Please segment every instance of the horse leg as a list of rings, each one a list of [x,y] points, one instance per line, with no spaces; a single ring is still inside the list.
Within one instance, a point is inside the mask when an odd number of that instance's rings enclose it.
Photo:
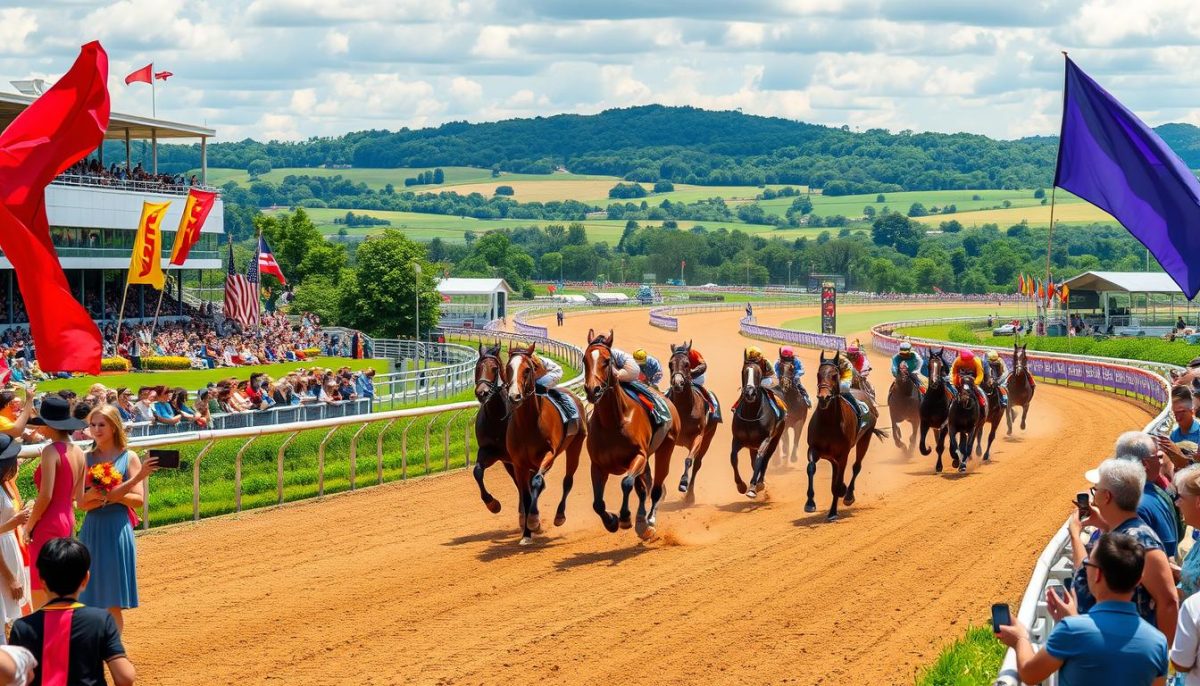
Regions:
[[[647,467],[645,456],[639,453],[634,459],[621,481],[622,501],[619,513],[619,520],[620,528],[627,529],[632,528],[632,514],[629,507],[629,499],[634,487],[634,482]]]
[[[523,546],[530,545],[533,541],[532,536],[533,532],[530,521],[532,517],[530,513],[531,509],[531,498],[530,489],[531,479],[526,479],[518,478],[522,475],[522,470],[516,470],[517,477],[517,485],[520,496],[520,507],[521,513],[520,517],[522,532],[522,537],[519,543]]]
[[[900,425],[900,420],[897,416],[897,413],[892,409],[894,406],[889,399],[889,408],[892,413],[890,416],[892,436],[895,444],[897,448],[903,449],[904,447],[901,434]]]
[[[768,438],[765,447],[761,449],[757,458],[751,482],[751,491],[748,491],[747,496],[752,497],[756,496],[757,492],[765,488],[765,473],[771,456],[777,449],[782,436],[782,430],[780,432]]]
[[[945,447],[946,437],[948,430],[944,428],[940,428],[935,430],[937,461],[935,469],[936,473],[941,473],[943,470],[943,456]]]
[[[831,508],[827,516],[827,522],[831,522],[835,521],[839,518],[837,511],[839,500],[847,494],[847,488],[844,479],[845,470],[849,457],[849,449],[846,454],[842,455],[840,459],[833,462],[831,485],[832,499]]]
[[[479,487],[481,499],[489,511],[493,513],[497,513],[501,511],[501,504],[486,488],[484,482],[484,476],[486,469],[490,467],[497,461],[497,457],[490,455],[485,456],[482,450],[477,453],[477,460],[473,470],[473,475]]]
[[[647,522],[647,514],[646,501],[649,488],[647,482],[649,474],[647,469],[646,471],[634,478],[634,487],[638,500],[638,505],[636,519],[635,530],[638,536],[644,540],[648,539],[650,528]]]
[[[691,478],[685,501],[690,504],[695,502],[695,484],[705,456],[715,435],[717,426],[715,423],[710,425],[706,428],[704,436],[694,458],[694,464]]]
[[[1007,435],[1012,435],[1014,418],[1014,411],[1011,396],[1010,399],[1009,407],[1005,408],[1005,417],[1007,421]]]
[[[1022,414],[1021,418],[1020,427],[1022,430],[1026,430],[1026,420],[1029,407],[1031,403],[1026,403],[1022,409]]]
[[[808,463],[806,468],[808,484],[807,491],[807,498],[804,508],[805,512],[811,513],[816,511],[816,507],[814,497],[814,479],[818,457],[814,449],[810,446],[808,453]]]
[[[927,423],[925,419],[921,418],[919,422],[918,430],[919,434],[919,450],[922,456],[927,456],[931,451],[926,445],[927,434],[931,427]],[[941,471],[939,467],[938,471]]]
[[[604,499],[604,492],[608,476],[607,472],[593,463],[591,467],[591,477],[593,489],[593,509],[600,517],[607,531],[614,534],[618,529],[618,518],[606,510]]]
[[[734,438],[730,457],[735,479],[735,484],[739,493],[744,494],[747,492],[747,484],[741,479],[738,463],[738,454],[741,448],[736,438]]]
[[[852,468],[852,476],[844,498],[844,505],[848,506],[853,505],[856,499],[855,494],[855,487],[857,478],[862,468],[862,463],[869,447],[870,439],[872,434],[868,432],[856,445],[856,458]]]
[[[996,420],[990,423],[990,431],[988,436],[986,449],[983,456],[983,463],[990,463],[990,452],[1000,421],[998,417]]]
[[[655,452],[654,478],[652,480],[648,469],[645,480],[647,485],[651,485],[650,492],[651,505],[647,519],[648,529],[643,535],[643,539],[650,539],[656,534],[657,510],[665,495],[665,489],[664,485],[669,469],[669,465],[675,445],[666,443]],[[701,455],[697,458],[696,469],[699,469]]]
[[[566,472],[563,479],[563,490],[560,502],[557,509],[554,522],[555,526],[562,526],[566,520],[566,503],[568,495],[572,489],[574,476],[579,464],[580,455],[584,444],[584,436],[576,435],[574,440],[568,447],[566,451],[567,462],[566,467]]]
[[[958,466],[958,473],[966,473],[967,465],[971,452],[971,445],[973,433],[973,429],[959,432],[959,440],[958,444],[961,455]]]
[[[679,485],[679,492],[688,493],[690,484],[689,474],[695,459],[694,457],[703,441],[704,437],[702,433],[698,433],[693,438],[691,445],[688,447],[688,451],[684,461],[683,472]]]

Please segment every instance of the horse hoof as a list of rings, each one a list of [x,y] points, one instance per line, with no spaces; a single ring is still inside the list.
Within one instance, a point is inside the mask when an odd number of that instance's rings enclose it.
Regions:
[[[747,494],[747,486],[744,482],[736,482],[736,488],[740,494]]]
[[[936,466],[935,467],[935,472],[939,474],[943,472],[943,468],[940,464]]]
[[[966,473],[967,469],[966,462],[964,462],[959,465],[958,469],[958,473]]]
[[[633,524],[632,524],[631,520],[627,519],[619,519],[619,528],[626,530],[631,528]]]
[[[845,506],[850,506],[855,503],[856,499],[853,495],[847,495],[843,501]]]
[[[500,501],[493,499],[486,504],[487,509],[492,513],[495,514],[500,512],[502,508]]]
[[[688,492],[688,485],[686,481],[681,481],[678,488],[679,492],[684,493]]]
[[[554,520],[554,526],[561,527],[566,521],[566,515],[557,515]]]
[[[617,516],[609,515],[604,517],[603,518],[603,523],[606,530],[611,533],[616,533],[619,529]]]
[[[757,492],[752,488],[751,488],[746,491],[744,495],[749,499],[753,499],[757,496]]]
[[[638,532],[639,537],[644,541],[649,541],[656,537],[656,528],[652,526],[646,526]]]
[[[528,519],[528,527],[532,532],[537,533],[542,533],[542,525],[540,517],[533,516]]]
[[[812,513],[816,511],[815,503],[811,502],[807,502],[804,507],[804,511],[807,513]]]
[[[520,539],[519,544],[521,546],[529,546],[533,544],[533,539],[529,536],[525,536]]]
[[[839,515],[835,514],[832,514],[827,516],[827,523],[831,523],[835,522],[839,520]]]
[[[952,461],[952,467],[955,468],[959,468],[960,466],[960,462],[959,460],[956,456]]]

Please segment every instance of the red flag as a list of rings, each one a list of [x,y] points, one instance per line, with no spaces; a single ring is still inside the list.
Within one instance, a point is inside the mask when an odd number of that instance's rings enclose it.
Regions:
[[[186,261],[191,248],[200,238],[202,227],[215,202],[216,193],[192,188],[189,192],[172,249],[170,265],[182,266]]]
[[[1055,295],[1056,286],[1051,278],[1047,285],[1047,299],[1053,299]]]
[[[1018,281],[1018,293],[1023,294],[1025,291],[1025,281],[1023,273],[1019,274]]]
[[[39,363],[45,372],[76,371],[99,374],[102,342],[100,333],[87,311],[74,299],[52,244],[44,204],[44,189],[55,177],[99,146],[109,122],[110,104],[107,88],[108,58],[98,41],[84,45],[74,65],[57,83],[33,102],[0,135],[0,248],[13,265],[29,319]]]
[[[139,82],[152,83],[152,63],[132,72],[125,77],[125,84],[129,85],[135,82]]]
[[[169,71],[162,71],[154,73],[154,78],[160,80],[165,80],[173,76],[173,73]]]

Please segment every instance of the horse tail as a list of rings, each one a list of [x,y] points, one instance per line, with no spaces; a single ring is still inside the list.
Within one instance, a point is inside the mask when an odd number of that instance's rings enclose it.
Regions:
[[[889,430],[887,429],[875,428],[872,429],[872,433],[881,440],[884,440],[890,437]],[[927,452],[922,454],[928,454]]]

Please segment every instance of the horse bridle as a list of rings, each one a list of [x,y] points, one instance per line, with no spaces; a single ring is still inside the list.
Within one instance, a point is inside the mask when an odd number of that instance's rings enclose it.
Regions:
[[[537,398],[536,379],[534,376],[535,368],[535,364],[531,354],[523,350],[514,350],[510,352],[510,364],[512,356],[526,357],[525,368],[529,376],[529,381],[534,387],[532,391],[529,395],[535,398],[535,403]],[[514,408],[519,406],[524,403],[526,396],[523,392],[520,402],[512,402],[511,397],[507,403],[509,411],[505,418],[507,420],[511,415]],[[519,384],[521,380],[514,378],[513,382]]]
[[[667,366],[670,367],[676,358],[682,358],[688,366],[688,373],[681,373],[684,379],[684,384],[685,388],[692,385],[692,381],[690,373],[690,360],[688,357],[688,350],[684,349],[673,350]],[[672,379],[672,383],[675,372],[671,369]]]
[[[480,362],[490,359],[495,361],[497,366],[497,378],[500,381],[484,378],[480,378],[475,381],[477,385],[482,384],[486,385],[488,390],[480,400],[481,404],[486,404],[494,396],[496,392],[504,387],[502,379],[503,362],[497,355],[485,354],[480,356]]]
[[[827,406],[829,401],[833,398],[841,395],[840,381],[837,380],[840,375],[840,368],[835,361],[829,360],[821,362],[818,368],[817,401],[818,407],[823,408]],[[833,370],[833,378],[836,380],[831,384],[822,379],[821,371],[828,367]],[[823,397],[820,395],[822,391],[828,391],[830,394]]]
[[[599,343],[595,343],[588,346],[584,354],[585,361],[593,348],[603,348],[609,351],[608,370],[608,375],[602,384],[598,387],[600,391],[597,398],[603,398],[614,386],[614,381],[615,377],[613,359],[610,347]]]

